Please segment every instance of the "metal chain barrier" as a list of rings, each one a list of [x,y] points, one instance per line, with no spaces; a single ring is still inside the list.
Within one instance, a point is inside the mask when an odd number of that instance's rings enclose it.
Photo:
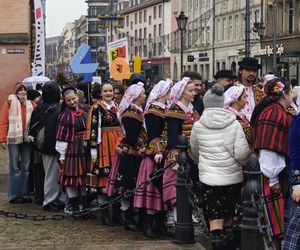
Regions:
[[[145,186],[149,185],[152,181],[162,176],[166,169],[172,166],[172,163],[162,168],[157,170],[153,173],[151,177],[143,182],[137,187],[122,194],[106,202],[99,204],[95,207],[82,210],[74,212],[71,214],[65,214],[43,215],[30,215],[30,214],[14,212],[10,211],[0,210],[0,216],[2,216],[20,219],[25,219],[37,221],[53,220],[57,221],[67,219],[65,218],[86,219],[90,219],[92,214],[98,211],[103,210],[107,208],[116,203],[118,203],[133,196],[134,194]]]
[[[83,219],[90,219],[92,214],[96,212],[107,208],[116,203],[118,203],[133,196],[135,193],[154,180],[162,176],[166,169],[172,166],[172,163],[162,168],[157,170],[153,173],[151,177],[143,182],[137,187],[122,194],[106,202],[99,204],[95,207],[82,210],[71,213],[73,214],[36,215],[30,215],[30,214],[14,212],[10,211],[0,210],[0,216],[11,217],[9,218],[25,219],[37,221],[42,221],[49,220],[60,221],[68,218]],[[237,204],[235,211],[236,216],[233,219],[233,224],[231,228],[227,229],[225,233],[217,237],[212,238],[209,229],[208,231],[207,223],[204,218],[201,210],[199,206],[199,200],[193,191],[193,184],[191,181],[185,184],[189,194],[189,200],[193,209],[193,214],[197,220],[196,226],[197,226],[202,237],[208,240],[210,240],[219,245],[230,238],[236,230],[239,230],[239,226],[241,222],[243,214],[242,213],[242,208],[241,204]],[[265,222],[264,218],[264,214],[263,210],[264,202],[261,196],[259,196],[259,200],[256,202],[253,194],[251,197],[251,203],[253,207],[257,209],[258,213],[258,217],[257,222],[261,235],[262,235],[265,248],[266,249],[272,245],[272,237],[270,227],[269,225],[263,225],[262,221]]]

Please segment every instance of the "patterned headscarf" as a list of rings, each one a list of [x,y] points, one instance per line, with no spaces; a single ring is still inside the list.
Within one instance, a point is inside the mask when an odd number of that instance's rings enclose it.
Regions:
[[[137,99],[142,92],[144,84],[141,82],[139,82],[139,83],[131,85],[126,91],[123,97],[119,106],[119,115],[122,115],[128,108],[133,102],[133,101]]]
[[[172,81],[168,80],[161,80],[155,85],[149,95],[145,109],[145,111],[149,109],[150,105],[156,101],[154,100],[156,100],[161,97],[167,94],[170,89],[172,85]]]
[[[224,104],[224,108],[226,108],[230,106],[230,105],[238,100],[242,94],[244,90],[244,86],[240,84],[238,84],[238,85],[230,87],[224,94],[225,95]]]
[[[191,79],[187,77],[183,77],[181,81],[179,81],[173,86],[171,90],[171,94],[168,100],[168,108],[169,108],[180,99],[183,93],[186,86],[191,80]]]

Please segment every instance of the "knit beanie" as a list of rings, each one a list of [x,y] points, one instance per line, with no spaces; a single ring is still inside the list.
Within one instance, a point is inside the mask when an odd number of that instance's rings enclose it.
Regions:
[[[16,84],[14,88],[15,95],[17,93],[20,88],[24,87],[26,91],[27,89],[27,88],[25,84],[21,82],[20,82],[16,83]]]
[[[214,84],[212,88],[206,92],[203,99],[204,109],[209,108],[223,108],[224,106],[224,89],[222,85],[218,84]]]

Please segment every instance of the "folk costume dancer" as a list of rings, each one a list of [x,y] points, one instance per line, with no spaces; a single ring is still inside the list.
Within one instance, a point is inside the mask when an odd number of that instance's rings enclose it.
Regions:
[[[251,126],[250,122],[246,117],[241,111],[245,106],[247,101],[247,97],[246,93],[245,88],[243,85],[239,84],[238,85],[230,87],[224,94],[225,98],[224,103],[224,108],[235,115],[236,115],[236,118],[240,123],[242,127],[244,132],[250,148],[254,147],[253,146],[253,139]]]
[[[156,84],[149,95],[145,109],[144,117],[146,126],[148,146],[147,145],[146,155],[143,159],[140,167],[137,182],[137,187],[143,182],[150,177],[151,173],[162,166],[165,151],[167,136],[167,128],[165,118],[166,103],[169,97],[172,84],[172,81],[164,81],[162,80]],[[144,208],[147,209],[146,222],[143,230],[145,235],[153,238],[158,236],[158,233],[166,232],[164,226],[164,211],[162,197],[162,178],[161,178],[137,191],[134,197],[134,207],[140,209]],[[158,226],[154,229],[154,216],[156,220],[155,226]],[[154,230],[158,229],[158,232]]]
[[[62,109],[58,117],[56,136],[56,149],[60,154],[59,159],[60,171],[58,180],[65,188],[73,211],[65,211],[71,213],[79,210],[79,204],[82,203],[83,209],[87,208],[86,184],[87,180],[87,169],[89,165],[89,153],[84,141],[85,137],[88,106],[79,103],[79,100],[76,89],[72,87],[67,87],[62,92],[63,100]]]
[[[110,174],[107,186],[105,190],[109,198],[115,194],[119,195],[124,193],[128,190],[133,190],[136,186],[136,180],[141,162],[146,148],[146,132],[143,124],[144,120],[143,115],[143,111],[141,106],[145,100],[145,90],[142,83],[140,83],[131,85],[126,91],[119,106],[119,113],[124,133],[124,137],[116,149],[117,155]],[[125,221],[124,225],[126,230],[138,231],[139,230],[133,218],[133,212],[130,200],[126,199],[121,201],[121,210],[124,211],[125,217]]]
[[[87,176],[87,186],[97,189],[98,195],[98,202],[102,203],[107,201],[107,196],[103,193],[103,189],[107,186],[108,178],[111,168],[116,156],[115,149],[123,137],[119,121],[117,116],[118,106],[113,100],[114,96],[113,87],[111,83],[103,83],[100,90],[101,99],[94,103],[90,109],[88,114],[86,138],[87,139],[91,154],[91,162],[90,169]],[[108,213],[108,208],[102,211],[102,221],[104,225],[114,226],[115,224],[111,220]],[[119,204],[113,205],[115,220],[119,218],[116,214],[119,214],[118,208]]]
[[[177,173],[179,165],[178,166],[177,158],[179,153],[178,146],[178,139],[180,135],[185,134],[189,140],[191,133],[192,127],[195,121],[199,120],[199,115],[194,109],[192,103],[196,94],[195,86],[190,78],[184,77],[181,81],[177,82],[171,89],[171,94],[168,101],[168,109],[166,115],[166,119],[168,128],[167,149],[165,162],[165,166],[173,164],[172,168],[167,168],[163,176],[163,199],[166,212],[167,211],[173,211],[168,213],[169,217],[167,224],[173,224],[177,217],[176,210],[176,189],[175,185],[177,181]],[[191,165],[190,174],[191,178],[194,182],[198,182],[199,179],[197,166],[190,160],[190,167]],[[171,215],[171,214],[173,214],[173,220]]]
[[[268,223],[270,224],[273,237],[278,249],[280,249],[280,242],[283,236],[284,223],[284,199],[287,195],[289,158],[288,157],[288,133],[290,124],[292,120],[292,115],[285,110],[292,104],[292,92],[290,83],[286,82],[284,83],[277,78],[268,81],[264,88],[266,95],[261,102],[254,110],[251,121],[253,127],[254,141],[254,150],[258,153],[260,166],[262,172],[264,176],[262,184],[262,193],[265,203],[265,216]]]

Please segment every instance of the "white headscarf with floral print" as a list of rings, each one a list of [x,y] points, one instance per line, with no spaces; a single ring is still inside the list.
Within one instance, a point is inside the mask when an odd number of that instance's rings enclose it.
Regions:
[[[175,103],[179,101],[183,93],[186,86],[191,80],[190,78],[186,77],[183,78],[175,84],[171,89],[171,93],[169,98],[168,101],[168,108],[169,108]]]
[[[244,86],[240,84],[238,84],[238,85],[230,87],[224,94],[225,98],[224,99],[224,108],[226,108],[230,106],[230,105],[238,100],[242,94],[244,90]]]
[[[161,80],[155,85],[149,95],[145,109],[145,111],[148,110],[151,105],[152,104],[159,98],[167,94],[170,89],[172,85],[172,81],[170,80]]]
[[[129,87],[126,91],[123,97],[119,106],[119,114],[120,116],[132,105],[133,101],[137,99],[140,95],[144,89],[144,84],[141,82],[136,83],[138,84],[134,84]]]

